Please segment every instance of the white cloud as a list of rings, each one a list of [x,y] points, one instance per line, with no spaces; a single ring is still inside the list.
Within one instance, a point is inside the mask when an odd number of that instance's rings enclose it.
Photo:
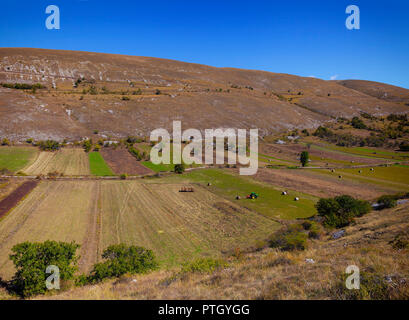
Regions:
[[[338,77],[338,75],[334,75],[330,77],[330,80],[336,80]]]
[[[316,76],[312,75],[308,76],[308,77],[312,78],[316,78]]]

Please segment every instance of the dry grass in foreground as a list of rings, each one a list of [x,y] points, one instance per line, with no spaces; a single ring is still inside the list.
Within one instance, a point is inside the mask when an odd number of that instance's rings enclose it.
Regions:
[[[409,249],[394,249],[391,243],[396,236],[409,231],[409,204],[392,209],[372,212],[366,216],[358,219],[355,225],[346,228],[346,236],[336,240],[329,240],[329,234],[320,240],[311,241],[309,250],[301,252],[283,252],[273,249],[266,249],[262,251],[228,257],[228,267],[209,273],[186,272],[181,274],[178,270],[170,271],[159,271],[146,275],[130,276],[115,280],[111,280],[101,284],[72,289],[59,294],[39,297],[43,299],[354,299],[409,299]],[[352,264],[359,266],[363,278],[360,291],[346,290],[342,278],[346,267]],[[314,259],[313,264],[305,259]]]

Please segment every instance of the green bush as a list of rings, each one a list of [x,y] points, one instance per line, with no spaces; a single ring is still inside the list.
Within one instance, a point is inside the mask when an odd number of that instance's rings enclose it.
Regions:
[[[283,251],[304,250],[307,248],[307,240],[308,236],[303,227],[302,224],[292,224],[281,229],[272,235],[269,240],[270,246],[274,248],[278,248]]]
[[[45,86],[39,83],[32,84],[18,83],[11,84],[7,83],[3,83],[0,85],[6,88],[17,89],[28,90],[32,90],[41,89],[45,88]]]
[[[371,205],[366,201],[355,199],[348,195],[344,195],[333,198],[322,198],[317,202],[316,207],[319,215],[325,217],[323,224],[328,227],[340,228],[348,225],[354,221],[354,217],[359,217],[367,213],[371,210]]]
[[[127,178],[127,174],[121,174],[120,177],[121,180],[126,180]]]
[[[38,144],[39,148],[44,151],[56,151],[60,149],[61,147],[60,143],[56,141],[52,140],[47,140],[45,141],[40,141]]]
[[[46,268],[51,265],[56,265],[59,269],[61,280],[68,280],[72,279],[75,271],[78,258],[76,252],[80,245],[73,243],[68,243],[52,241],[46,241],[43,243],[34,243],[26,242],[15,245],[12,249],[12,254],[9,256],[17,270],[11,282],[11,290],[22,297],[27,297],[46,292],[47,288],[45,282],[49,274],[46,273]]]
[[[174,168],[174,172],[180,174],[182,174],[185,170],[185,166],[182,162],[182,164],[176,164]]]
[[[11,142],[6,138],[4,138],[1,143],[2,146],[10,146],[11,144]]]
[[[191,262],[183,264],[182,267],[181,272],[184,273],[209,273],[214,271],[217,269],[223,268],[227,266],[227,263],[224,261],[219,259],[205,258],[200,258]]]
[[[357,117],[353,117],[351,121],[351,124],[354,128],[359,129],[365,129],[367,128],[365,124],[361,119]]]
[[[145,273],[158,267],[158,264],[152,251],[136,246],[126,246],[125,244],[111,245],[104,251],[102,257],[105,261],[95,264],[89,276],[83,276],[78,279],[77,284],[92,283],[96,283],[108,278],[118,277],[125,274],[132,274]]]
[[[401,142],[399,146],[399,149],[402,151],[409,151],[409,143],[405,141],[406,142]]]
[[[397,201],[393,195],[383,195],[377,199],[377,203],[380,205],[379,209],[391,208],[396,207],[397,203]]]
[[[85,151],[86,153],[87,151],[87,153],[91,151],[92,147],[92,140],[87,140],[83,141],[82,145]]]

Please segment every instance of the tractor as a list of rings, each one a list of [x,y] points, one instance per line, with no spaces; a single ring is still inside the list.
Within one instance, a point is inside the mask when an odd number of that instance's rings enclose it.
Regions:
[[[247,196],[247,199],[257,199],[259,195],[257,193],[253,192],[251,192],[250,195]]]

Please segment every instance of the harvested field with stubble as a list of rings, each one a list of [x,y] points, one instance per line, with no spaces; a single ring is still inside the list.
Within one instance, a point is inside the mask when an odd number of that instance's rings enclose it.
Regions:
[[[73,241],[81,244],[79,266],[81,271],[89,271],[107,246],[118,243],[132,244],[152,249],[164,267],[170,267],[197,257],[204,256],[216,257],[232,251],[236,248],[245,249],[255,245],[256,240],[263,240],[280,225],[258,214],[240,207],[196,185],[191,185],[195,191],[191,193],[178,192],[186,184],[143,183],[136,181],[94,181],[44,181],[0,222],[0,277],[7,279],[11,277],[14,269],[8,256],[13,245],[26,241],[36,241],[55,240],[68,242]]]
[[[56,172],[61,173],[65,175],[89,175],[90,173],[89,163],[88,156],[83,149],[79,148],[62,148],[61,150],[54,152],[46,152],[44,151],[40,153],[35,162],[30,165],[23,170],[26,174],[31,175],[47,174],[51,172]]]
[[[262,216],[240,207],[219,197],[197,185],[189,185],[195,189],[193,193],[178,192],[185,185],[177,184],[159,184],[153,183],[143,184],[136,182],[126,181],[119,183],[104,181],[101,186],[102,230],[102,248],[114,243],[136,244],[152,249],[164,265],[171,266],[203,255],[214,257],[239,247],[244,248],[254,245],[256,240],[262,240],[276,228],[278,224]]]
[[[5,278],[10,278],[14,272],[14,267],[8,257],[11,249],[14,245],[26,241],[39,242],[49,240],[65,241],[68,242],[75,241],[80,244],[82,244],[89,230],[88,224],[89,220],[89,216],[92,212],[92,193],[95,187],[95,182],[77,182],[69,181],[67,182],[42,182],[14,209],[0,221],[0,277]],[[79,253],[82,257],[86,247],[82,246]]]
[[[104,159],[111,168],[115,174],[122,174],[124,173],[130,175],[145,175],[154,172],[144,166],[139,162],[124,148],[114,148],[108,147],[110,148],[101,148],[100,152]]]

